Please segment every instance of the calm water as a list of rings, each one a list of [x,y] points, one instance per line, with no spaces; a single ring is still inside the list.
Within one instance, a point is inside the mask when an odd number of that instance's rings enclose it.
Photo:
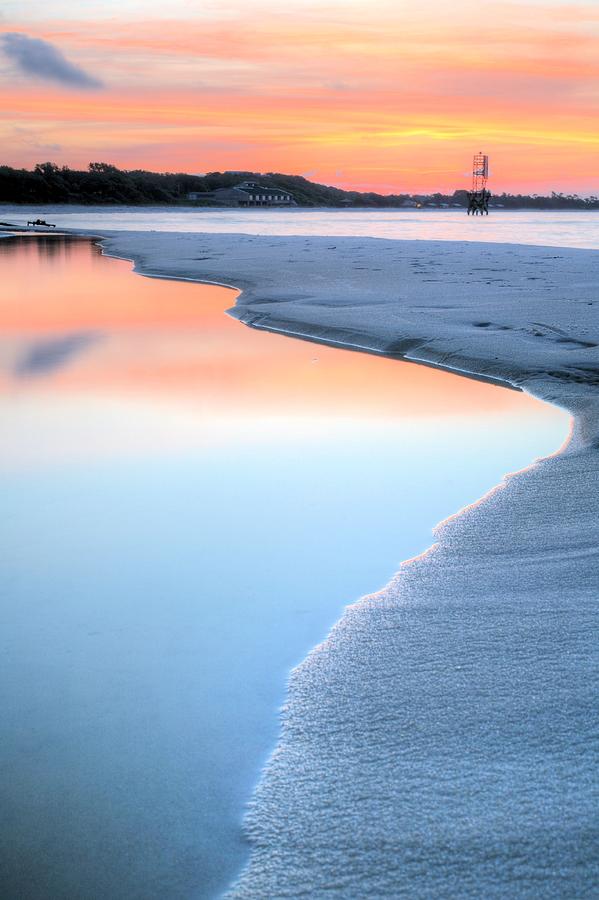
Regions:
[[[512,242],[537,245],[599,248],[599,212],[570,211],[566,212],[520,211],[495,210],[487,217],[468,217],[464,210],[323,210],[319,209],[263,210],[201,210],[190,208],[169,209],[160,208],[58,206],[30,207],[1,205],[0,218],[18,224],[40,216],[63,227],[110,229],[227,232],[242,232],[256,234],[298,234],[381,237],[386,238]]]
[[[524,395],[418,366],[318,346],[248,329],[223,314],[236,295],[226,289],[145,278],[132,274],[128,263],[104,258],[89,242],[34,237],[0,240],[0,349],[3,431],[0,464],[2,498],[2,810],[5,871],[2,897],[185,898],[212,897],[233,878],[247,855],[240,828],[244,804],[275,739],[287,673],[325,635],[346,604],[383,585],[402,561],[427,547],[433,524],[479,496],[505,473],[557,448],[568,430],[567,416]]]

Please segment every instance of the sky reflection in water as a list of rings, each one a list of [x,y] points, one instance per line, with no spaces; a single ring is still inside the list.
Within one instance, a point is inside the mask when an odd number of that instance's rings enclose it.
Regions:
[[[222,313],[236,295],[224,289],[133,276],[130,263],[103,259],[95,245],[56,238],[1,240],[0,383],[5,440],[0,451],[2,469],[5,660],[3,666],[5,805],[9,893],[29,890],[29,896],[210,897],[234,875],[246,855],[238,825],[255,776],[275,739],[287,670],[323,637],[346,604],[383,585],[401,561],[428,546],[432,525],[494,485],[503,474],[557,448],[567,432],[567,416],[520,394],[420,367],[252,331]]]

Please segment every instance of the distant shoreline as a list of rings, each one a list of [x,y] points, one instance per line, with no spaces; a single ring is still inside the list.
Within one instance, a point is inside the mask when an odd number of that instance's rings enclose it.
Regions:
[[[0,203],[23,205],[69,204],[150,206],[154,205],[180,207],[193,202],[195,208],[218,208],[218,201],[225,201],[227,208],[239,209],[238,203],[249,204],[249,208],[269,208],[266,203],[286,209],[295,206],[302,208],[379,209],[450,208],[467,209],[469,202],[469,181],[451,191],[431,191],[399,190],[383,194],[373,191],[352,190],[315,182],[301,176],[284,173],[214,172],[203,175],[183,173],[160,173],[141,170],[122,170],[108,163],[90,163],[86,169],[77,170],[45,161],[31,170],[0,166]],[[562,209],[599,209],[599,197],[593,195],[586,197],[554,191],[545,196],[494,191],[490,184],[490,201],[493,208]]]
[[[432,205],[419,207],[411,207],[387,205],[383,206],[365,205],[338,206],[330,205],[300,205],[293,207],[254,207],[248,208],[191,203],[163,203],[149,202],[145,203],[97,202],[84,203],[78,202],[67,203],[20,201],[10,201],[0,200],[0,208],[17,206],[32,209],[73,208],[78,207],[86,209],[98,207],[108,210],[123,208],[168,210],[215,211],[258,213],[267,215],[326,211],[335,212],[382,212],[389,211],[413,214],[424,214],[428,212],[461,213],[466,214],[466,206],[445,207]],[[502,207],[494,206],[491,202],[490,209],[492,214],[510,213],[520,211],[529,211],[557,213],[576,211],[580,212],[595,213],[599,212],[599,204],[593,207],[563,205],[556,208],[528,205]]]

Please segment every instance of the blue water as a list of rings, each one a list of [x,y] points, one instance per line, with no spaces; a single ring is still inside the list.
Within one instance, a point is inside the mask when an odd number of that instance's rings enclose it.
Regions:
[[[216,335],[213,303],[203,286],[183,285],[198,306],[195,320],[167,326],[139,318],[135,326],[105,322],[92,340],[24,379],[20,366],[30,349],[81,333],[79,325],[46,327],[28,320],[28,291],[49,308],[71,290],[83,308],[87,299],[78,267],[92,266],[95,290],[130,301],[132,290],[162,291],[165,305],[173,302],[173,285],[132,275],[126,263],[91,256],[86,242],[48,253],[47,245],[5,241],[0,261],[9,289],[3,305],[22,325],[5,325],[0,344],[3,367],[1,405],[7,439],[0,454],[2,581],[2,771],[3,897],[168,898],[214,897],[234,877],[248,855],[240,830],[244,805],[276,739],[287,674],[327,633],[347,603],[385,584],[400,562],[429,546],[432,525],[492,487],[504,473],[558,447],[569,427],[566,415],[515,392],[460,379],[460,404],[455,404],[456,376],[258,333],[223,316],[224,333]],[[190,389],[183,376],[166,393],[162,382],[186,351],[186,362],[203,361]],[[370,385],[367,394],[345,388],[348,367]],[[231,305],[230,292],[222,290],[222,310]],[[284,387],[271,397],[277,376]],[[391,398],[377,410],[377,397]]]

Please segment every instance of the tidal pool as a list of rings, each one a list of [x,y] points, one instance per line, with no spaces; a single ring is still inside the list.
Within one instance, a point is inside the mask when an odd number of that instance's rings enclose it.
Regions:
[[[4,437],[0,451],[2,500],[2,788],[3,896],[41,898],[213,898],[234,878],[247,856],[241,825],[244,805],[277,736],[277,709],[284,700],[287,674],[326,633],[348,603],[383,586],[403,560],[428,547],[434,524],[477,498],[509,472],[557,449],[568,432],[568,416],[523,394],[419,366],[317,345],[249,329],[223,314],[236,298],[230,289],[136,276],[127,262],[108,259],[88,240],[28,236],[0,240],[0,379]]]

